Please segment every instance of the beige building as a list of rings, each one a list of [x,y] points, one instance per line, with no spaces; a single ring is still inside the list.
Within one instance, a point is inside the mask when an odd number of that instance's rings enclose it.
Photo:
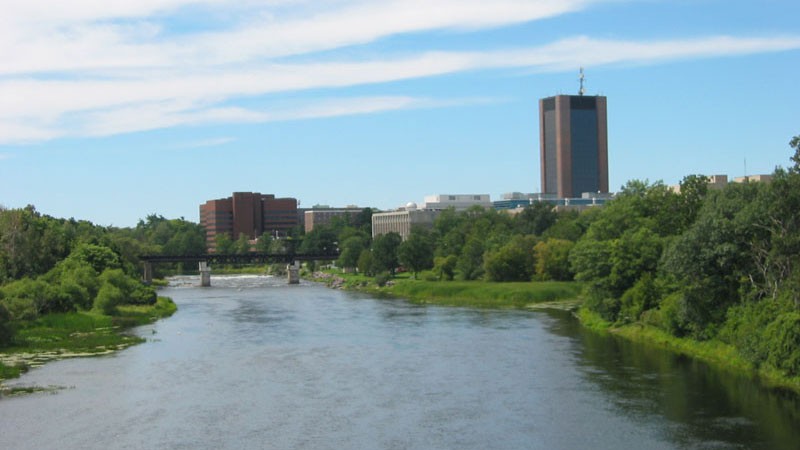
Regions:
[[[378,213],[372,214],[372,234],[373,238],[383,234],[394,232],[398,233],[406,241],[413,227],[420,226],[430,228],[432,227],[435,219],[440,213],[440,211],[432,210],[423,210],[417,209],[416,205],[412,203],[405,208],[397,211]]]
[[[711,175],[707,177],[709,178],[708,185],[709,189],[714,189],[719,190],[724,188],[729,182],[727,175]],[[759,175],[749,175],[741,177],[736,177],[731,181],[735,183],[754,182],[770,182],[772,178],[772,175],[761,174]],[[680,185],[674,185],[669,188],[676,193],[680,194]]]

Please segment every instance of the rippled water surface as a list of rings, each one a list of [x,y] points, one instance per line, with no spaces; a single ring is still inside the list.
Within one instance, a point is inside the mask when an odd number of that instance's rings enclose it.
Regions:
[[[369,449],[681,449],[800,448],[800,406],[794,396],[767,391],[745,380],[679,357],[587,332],[563,313],[472,310],[411,305],[400,300],[380,300],[308,284],[288,287],[282,279],[252,276],[214,277],[212,288],[197,288],[195,278],[180,279],[162,294],[174,298],[180,309],[174,317],[135,330],[149,341],[109,357],[59,361],[34,370],[12,384],[66,387],[59,391],[0,400],[0,449],[96,448]]]

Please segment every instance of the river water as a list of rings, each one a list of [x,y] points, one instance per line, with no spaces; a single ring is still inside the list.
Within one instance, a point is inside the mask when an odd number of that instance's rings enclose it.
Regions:
[[[800,401],[793,395],[765,390],[750,381],[687,359],[586,331],[564,312],[491,311],[412,305],[400,300],[384,300],[329,289],[309,283],[288,287],[283,279],[253,276],[213,277],[211,288],[196,288],[197,278],[179,279],[161,294],[171,296],[180,308],[174,317],[134,330],[149,341],[110,356],[59,361],[34,370],[9,385],[64,386],[55,392],[0,399],[0,449],[585,449],[800,449]]]

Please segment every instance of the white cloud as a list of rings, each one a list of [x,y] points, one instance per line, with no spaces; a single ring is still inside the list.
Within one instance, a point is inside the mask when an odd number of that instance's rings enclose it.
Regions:
[[[448,101],[401,96],[349,98],[347,93],[335,93],[346,87],[438,76],[476,70],[521,69],[528,71],[570,71],[581,65],[650,64],[689,58],[714,57],[800,49],[800,36],[747,37],[719,36],[653,41],[611,40],[575,37],[526,48],[449,52],[421,49],[414,53],[376,55],[357,59],[326,53],[323,60],[314,52],[367,43],[398,34],[438,30],[472,30],[526,22],[579,10],[602,0],[494,0],[335,0],[326,2],[306,0],[75,0],[71,2],[13,1],[0,19],[0,144],[34,142],[66,136],[99,136],[169,127],[214,123],[292,120],[446,105]],[[333,98],[285,106],[239,107],[236,100],[320,88],[331,89]],[[179,32],[170,28],[170,20],[190,8],[207,8],[225,18],[217,31]]]

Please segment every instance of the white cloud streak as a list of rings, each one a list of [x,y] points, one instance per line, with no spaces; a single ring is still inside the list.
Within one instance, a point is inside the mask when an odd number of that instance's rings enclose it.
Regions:
[[[324,88],[334,90],[356,86],[447,75],[476,70],[521,69],[533,71],[572,70],[579,65],[650,64],[676,60],[792,50],[800,48],[800,36],[745,37],[719,36],[645,42],[574,37],[534,47],[463,52],[425,51],[368,58],[315,58],[316,52],[372,42],[392,35],[438,30],[471,30],[508,25],[550,17],[586,8],[592,0],[497,0],[489,3],[481,0],[344,0],[324,2],[301,0],[232,2],[225,0],[75,0],[71,2],[13,1],[0,20],[0,124],[0,144],[36,142],[66,136],[103,136],[160,128],[216,123],[294,120],[438,106],[443,101],[403,96],[350,98],[347,94],[293,107],[253,109],[236,106],[237,99]],[[231,9],[231,26],[222,30],[178,33],[169,29],[167,20],[190,8]]]

